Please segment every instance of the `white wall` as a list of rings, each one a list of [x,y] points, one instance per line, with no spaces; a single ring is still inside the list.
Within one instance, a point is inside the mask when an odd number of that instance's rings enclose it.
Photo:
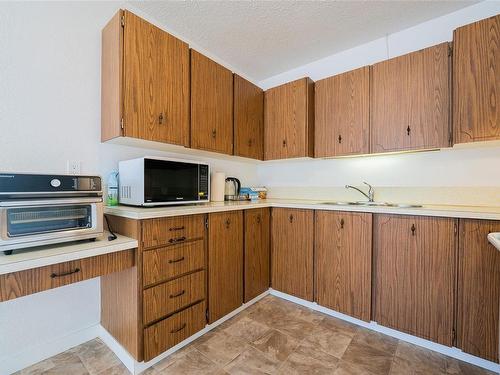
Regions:
[[[270,187],[299,186],[343,186],[347,184],[359,184],[365,180],[379,186],[495,186],[500,188],[500,174],[491,172],[498,169],[500,161],[500,147],[472,150],[448,150],[439,152],[328,160],[309,160],[272,162],[259,166],[258,172],[260,183]],[[317,80],[443,42],[452,40],[453,30],[458,27],[500,13],[500,1],[486,1],[474,5],[371,42],[300,67],[262,81],[258,84],[265,89],[306,76]]]
[[[82,173],[106,175],[116,167],[119,160],[148,155],[171,155],[163,152],[100,143],[100,79],[101,29],[120,7],[133,8],[119,2],[54,2],[8,3],[0,2],[0,171],[11,171],[45,173],[66,173],[66,160],[81,160]],[[0,375],[3,361],[41,344],[98,323],[100,319],[99,279],[0,304]],[[205,158],[216,169],[238,177],[246,184],[256,183],[256,169],[253,164]],[[185,155],[174,155],[182,159]]]

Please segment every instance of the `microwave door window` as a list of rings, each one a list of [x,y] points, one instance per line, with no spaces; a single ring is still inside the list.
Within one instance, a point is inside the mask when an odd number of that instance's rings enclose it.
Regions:
[[[193,201],[198,199],[198,166],[194,164],[159,160],[145,159],[145,176],[144,184],[145,202],[174,202]]]

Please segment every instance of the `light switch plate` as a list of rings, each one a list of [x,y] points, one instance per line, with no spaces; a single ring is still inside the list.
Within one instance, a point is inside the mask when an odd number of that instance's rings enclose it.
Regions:
[[[66,169],[68,174],[71,174],[76,175],[81,173],[81,162],[76,160],[67,160],[67,167]]]

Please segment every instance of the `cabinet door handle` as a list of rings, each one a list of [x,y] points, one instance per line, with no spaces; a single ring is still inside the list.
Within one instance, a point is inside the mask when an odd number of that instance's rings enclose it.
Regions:
[[[51,274],[50,277],[53,278],[63,277],[66,276],[80,272],[80,268],[75,268],[74,270],[58,274],[54,273]]]
[[[172,330],[169,332],[172,334],[176,333],[182,330],[186,327],[186,323],[184,323],[180,328]]]
[[[415,224],[412,224],[411,228],[412,236],[415,236],[415,233],[416,229]]]
[[[185,226],[180,226],[182,227],[175,227],[169,228],[169,231],[177,231],[184,230],[185,228]]]
[[[249,139],[248,142],[248,146],[251,147],[253,143],[252,139]]]
[[[261,223],[261,217],[262,216],[258,215],[256,220],[258,225],[259,224]]]
[[[294,219],[294,216],[291,214],[289,217],[289,222],[292,223]]]
[[[285,147],[287,146],[287,141],[285,140],[282,141],[282,146]]]
[[[178,297],[183,295],[184,293],[185,295],[185,290],[183,290],[175,294],[171,294],[169,297],[170,299]]]
[[[183,237],[173,238],[169,239],[169,243],[177,243],[182,242],[186,240],[186,237],[185,236],[181,236]]]
[[[409,125],[408,126],[406,130],[408,137],[410,135],[411,129]]]
[[[214,130],[213,128],[212,133],[212,138],[216,138],[216,133],[217,133],[215,128]]]
[[[162,113],[160,113],[158,119],[158,121],[160,125],[163,124],[164,116],[164,114]]]
[[[228,218],[225,223],[226,228],[229,229],[230,225],[230,221]]]
[[[345,224],[343,217],[340,221],[341,230],[342,229],[344,228],[344,224]]]
[[[169,264],[176,263],[183,261],[185,259],[184,255],[183,257],[173,260],[169,260],[168,262]]]
[[[338,142],[340,145],[342,141],[342,137],[340,134],[338,137]]]

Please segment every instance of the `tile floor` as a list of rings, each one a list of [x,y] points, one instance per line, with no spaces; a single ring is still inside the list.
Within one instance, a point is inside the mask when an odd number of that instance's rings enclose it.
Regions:
[[[146,371],[144,375],[190,374],[300,374],[369,375],[402,374],[443,375],[447,374],[462,375],[484,375],[493,373],[454,359],[342,321],[272,296],[268,296],[254,305]],[[58,374],[124,375],[129,373],[112,352],[99,339],[95,339],[21,371],[17,375]]]

